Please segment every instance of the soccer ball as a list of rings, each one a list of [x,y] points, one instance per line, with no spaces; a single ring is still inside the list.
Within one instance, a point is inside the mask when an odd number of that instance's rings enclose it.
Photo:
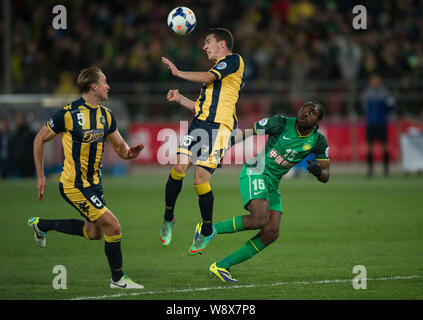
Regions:
[[[190,33],[195,27],[196,23],[196,19],[193,11],[186,7],[177,7],[172,10],[169,14],[167,19],[168,27],[176,34],[180,36],[186,35]]]

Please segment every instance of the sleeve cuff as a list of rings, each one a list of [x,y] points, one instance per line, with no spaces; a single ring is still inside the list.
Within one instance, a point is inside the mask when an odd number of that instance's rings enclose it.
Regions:
[[[221,75],[218,71],[214,70],[210,70],[211,73],[215,75],[217,80],[220,80],[221,79]]]
[[[48,124],[47,122],[46,124],[45,124],[48,129],[52,132],[57,135],[58,133],[55,132]]]

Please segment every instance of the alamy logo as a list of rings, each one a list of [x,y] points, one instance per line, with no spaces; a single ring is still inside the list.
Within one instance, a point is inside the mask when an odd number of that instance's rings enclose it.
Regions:
[[[57,15],[53,18],[52,25],[55,30],[66,29],[67,29],[67,11],[65,6],[61,5],[57,5],[53,7],[52,13]]]
[[[365,6],[361,5],[357,5],[353,7],[352,13],[357,14],[353,19],[352,24],[353,28],[357,30],[362,29],[367,29],[367,10]]]
[[[228,164],[243,164],[250,160],[254,160],[256,153],[263,149],[266,143],[265,129],[256,129],[256,134],[253,138],[254,129],[244,129],[245,134],[248,138],[232,146],[229,145],[230,139],[237,134],[239,129],[236,129],[231,132],[226,133],[219,129],[205,130],[201,128],[194,129],[187,134],[188,121],[181,121],[180,124],[179,132],[169,128],[162,129],[157,134],[157,140],[160,144],[156,154],[158,163],[162,165],[173,164],[177,164],[177,159],[176,155],[179,146],[179,152],[185,154],[189,155],[189,160],[185,156],[182,161],[190,161],[192,154],[200,160],[209,161],[214,164],[220,161],[223,165]],[[135,138],[144,141],[148,152],[148,147],[152,138],[151,136],[139,135]],[[210,145],[209,141],[214,141]],[[261,121],[267,121],[266,118]]]
[[[367,289],[367,271],[365,266],[361,265],[355,265],[353,269],[353,274],[357,274],[357,276],[355,276],[352,282],[354,289],[358,290],[361,289]]]
[[[52,285],[54,289],[58,290],[59,289],[67,289],[67,272],[66,268],[62,265],[55,265],[53,269],[53,274],[57,274],[53,279]]]

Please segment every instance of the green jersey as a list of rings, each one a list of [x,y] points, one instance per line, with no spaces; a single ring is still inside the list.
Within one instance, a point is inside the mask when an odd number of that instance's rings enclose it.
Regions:
[[[270,118],[266,118],[254,124],[254,129],[257,134],[267,134],[268,138],[265,147],[255,158],[248,161],[245,166],[249,174],[259,174],[263,175],[270,191],[278,189],[281,178],[285,174],[295,165],[311,153],[315,154],[317,160],[329,160],[328,155],[329,148],[326,138],[316,128],[308,135],[302,136],[296,128],[296,117],[286,117],[281,115],[277,115]]]

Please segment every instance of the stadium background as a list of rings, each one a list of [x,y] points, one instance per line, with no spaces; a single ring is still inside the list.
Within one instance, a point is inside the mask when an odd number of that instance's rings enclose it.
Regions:
[[[401,135],[413,135],[416,142],[411,151],[419,156],[413,160],[422,168],[421,147],[423,112],[423,3],[417,0],[365,1],[313,1],[309,0],[245,1],[122,1],[79,0],[59,1],[3,0],[0,18],[0,39],[2,55],[0,67],[0,123],[2,142],[2,178],[0,182],[0,253],[5,262],[1,273],[0,298],[5,299],[53,299],[83,297],[114,298],[103,288],[108,271],[104,262],[102,243],[87,244],[81,240],[56,234],[49,236],[51,251],[40,253],[34,250],[32,235],[24,227],[27,216],[35,214],[57,219],[59,212],[72,219],[76,213],[64,203],[56,189],[57,175],[63,160],[60,138],[46,144],[45,162],[48,186],[45,202],[36,203],[36,182],[33,169],[32,142],[34,135],[54,111],[79,95],[74,81],[80,69],[98,65],[105,73],[111,88],[106,105],[112,109],[118,121],[120,130],[129,143],[144,142],[147,146],[139,159],[128,162],[118,159],[109,146],[106,150],[103,169],[106,198],[116,211],[125,232],[125,263],[135,279],[140,279],[150,292],[133,298],[172,299],[282,299],[422,299],[422,221],[420,197],[422,186],[421,175],[403,176],[404,169]],[[292,116],[304,101],[315,98],[326,106],[327,114],[320,128],[329,139],[332,176],[324,188],[308,174],[281,183],[284,205],[287,212],[279,241],[260,257],[240,267],[235,274],[249,283],[250,269],[257,270],[265,263],[267,271],[255,274],[252,281],[258,285],[253,296],[247,285],[238,295],[216,289],[214,280],[202,278],[210,260],[186,265],[186,258],[179,250],[192,240],[192,227],[198,219],[198,212],[190,209],[197,200],[190,181],[184,184],[180,207],[184,212],[178,222],[178,237],[172,252],[167,252],[173,264],[163,269],[163,252],[156,239],[161,216],[163,189],[171,166],[157,165],[156,152],[158,148],[157,133],[162,128],[179,128],[179,121],[187,121],[192,117],[185,109],[166,101],[167,89],[176,88],[194,100],[201,86],[173,78],[160,61],[161,55],[170,58],[182,70],[203,71],[211,67],[202,49],[205,31],[214,26],[228,27],[235,37],[234,51],[242,55],[246,65],[246,82],[237,107],[240,128],[277,112]],[[372,72],[378,72],[395,100],[395,107],[389,122],[389,151],[393,176],[386,180],[378,169],[374,180],[365,179],[365,132],[362,96]],[[216,219],[228,218],[241,211],[237,179],[240,166],[226,166],[211,180],[216,196]],[[189,6],[196,13],[197,25],[192,34],[178,38],[167,29],[166,20],[168,12],[177,5]],[[66,292],[58,293],[51,289],[51,266],[61,263],[78,274],[82,262],[73,256],[83,259],[85,277],[72,283]],[[376,281],[368,291],[353,290],[349,281],[338,283],[336,279],[351,279],[351,269],[358,264],[365,264]],[[367,12],[367,30],[354,30],[352,7],[357,4],[365,5]],[[67,30],[54,30],[52,9],[59,3],[67,8]],[[211,257],[222,258],[218,247],[236,249],[223,237],[207,252]],[[319,284],[320,279],[335,279],[333,283],[314,291],[302,286],[302,281]],[[282,286],[265,286],[274,280],[287,282]],[[375,149],[378,166],[382,157],[378,144]],[[195,287],[212,288],[199,295]],[[90,262],[82,257],[86,252],[91,256]],[[178,279],[171,278],[173,272],[179,275]],[[400,284],[394,280],[405,276]]]
[[[72,98],[61,94],[78,95],[75,79],[79,70],[87,66],[98,66],[104,71],[111,86],[109,106],[114,110],[125,138],[144,139],[148,145],[143,155],[131,163],[157,163],[154,142],[159,129],[177,124],[181,120],[189,120],[191,116],[185,109],[167,102],[165,98],[168,88],[179,88],[182,93],[193,99],[197,98],[200,86],[173,78],[160,60],[161,56],[168,56],[182,70],[206,70],[211,66],[202,49],[204,33],[210,26],[225,26],[232,30],[235,40],[234,52],[242,54],[246,65],[246,83],[237,107],[240,128],[264,117],[278,113],[293,115],[302,103],[310,98],[320,101],[325,105],[328,114],[321,126],[331,145],[331,159],[334,164],[339,163],[343,169],[360,168],[366,157],[363,96],[370,75],[375,71],[382,76],[384,84],[395,99],[395,108],[390,117],[389,131],[390,157],[394,164],[393,170],[401,169],[400,134],[408,131],[411,125],[421,133],[423,113],[423,92],[422,88],[423,60],[421,2],[404,0],[390,1],[288,1],[187,1],[183,4],[196,9],[197,24],[193,33],[185,37],[177,37],[169,31],[165,22],[170,9],[180,2],[162,3],[155,1],[61,1],[67,10],[67,30],[55,30],[52,26],[54,1],[39,2],[20,0],[10,2],[9,8],[4,4],[2,9],[10,12],[1,24],[1,41],[4,45],[4,58],[1,66],[0,89],[5,94],[0,97],[2,120],[8,120],[11,132],[17,129],[18,113],[24,114],[31,130],[35,132],[55,109],[68,102]],[[355,4],[365,4],[367,11],[367,30],[355,30],[352,26],[353,14],[352,9]],[[59,140],[56,145],[48,146],[46,162],[48,171],[57,171],[62,158]],[[129,167],[111,153],[106,151],[104,172],[125,172]],[[20,152],[10,150],[11,164],[17,164]],[[376,144],[376,160],[382,159],[380,145]],[[9,144],[16,149],[23,138]],[[10,25],[10,35],[6,36],[7,25],[7,21]],[[8,169],[19,177],[19,171]]]

